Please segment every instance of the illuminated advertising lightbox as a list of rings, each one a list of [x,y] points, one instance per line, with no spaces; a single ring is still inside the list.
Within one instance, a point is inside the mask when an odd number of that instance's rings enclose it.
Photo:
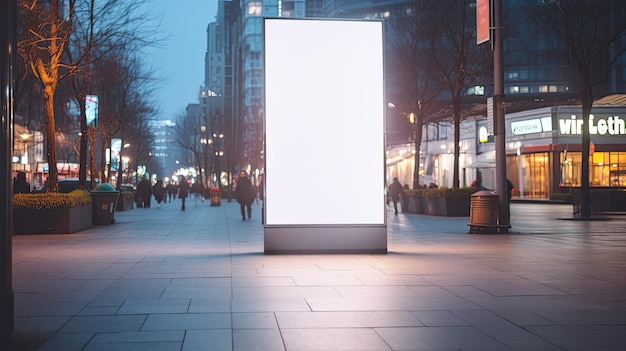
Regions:
[[[122,139],[116,138],[112,138],[114,139],[111,139],[110,157],[111,167],[113,170],[118,171],[119,169],[119,159],[122,146]]]
[[[85,107],[86,119],[88,126],[97,126],[98,120],[98,95],[86,95]]]
[[[339,228],[355,235],[368,232],[367,228],[377,228],[375,237],[384,231],[386,243],[384,120],[383,21],[366,21],[269,18],[264,20],[265,107],[265,228],[280,227],[304,227]],[[317,230],[316,235],[326,231]]]

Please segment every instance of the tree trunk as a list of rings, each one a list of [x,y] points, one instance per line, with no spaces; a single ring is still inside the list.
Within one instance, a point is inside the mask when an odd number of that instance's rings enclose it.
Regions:
[[[424,113],[422,109],[418,108],[416,114],[414,123],[415,133],[415,150],[414,159],[413,182],[413,189],[419,188],[419,178],[420,156],[420,151],[421,143],[423,135],[423,125]]]
[[[581,216],[587,218],[591,217],[592,213],[591,202],[591,197],[589,183],[590,140],[589,127],[589,118],[593,103],[593,98],[591,90],[590,75],[588,70],[581,74],[581,86],[580,91],[582,110],[582,126],[581,163],[581,199],[582,201]]]
[[[56,136],[54,114],[54,89],[49,86],[44,86],[44,104],[46,116],[46,130],[47,154],[48,168],[49,172],[47,182],[47,192],[58,192],[58,176],[56,150]]]
[[[453,188],[459,188],[459,158],[460,154],[459,150],[460,136],[460,127],[461,113],[460,98],[460,94],[457,94],[453,101],[454,107],[454,143],[453,148],[454,152],[453,169]]]
[[[79,160],[79,189],[87,189],[87,184],[86,180],[87,176],[87,164],[88,144],[89,138],[88,133],[88,129],[86,119],[86,113],[85,109],[86,101],[84,94],[80,94],[78,98],[78,102],[80,114],[80,137]]]
[[[91,185],[91,189],[87,190],[92,190],[95,186],[95,179],[97,176],[96,165],[95,161],[96,145],[95,146],[96,139],[96,135],[97,131],[95,128],[91,128],[90,130],[89,128],[89,139],[90,145],[91,147],[89,148],[90,154],[90,163],[89,161],[90,169]]]

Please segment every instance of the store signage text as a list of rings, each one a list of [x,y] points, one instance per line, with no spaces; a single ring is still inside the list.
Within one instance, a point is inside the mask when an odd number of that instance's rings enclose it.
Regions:
[[[618,116],[611,116],[607,118],[596,118],[592,113],[589,118],[589,131],[590,135],[626,135],[626,121]],[[559,119],[559,131],[561,135],[578,135],[582,134],[582,128],[583,120],[576,117],[576,115],[571,115],[570,119]]]
[[[512,135],[520,135],[537,133],[546,132],[552,131],[551,121],[551,117],[541,117],[543,118],[538,118],[511,122]]]

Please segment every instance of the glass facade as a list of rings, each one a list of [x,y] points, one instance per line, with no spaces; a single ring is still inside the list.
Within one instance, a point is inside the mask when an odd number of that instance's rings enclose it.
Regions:
[[[590,186],[615,187],[621,187],[626,186],[626,151],[624,152],[594,152],[590,159]],[[562,172],[562,184],[569,186],[580,186],[581,156],[581,152],[562,152],[560,156]]]
[[[514,196],[528,198],[546,198],[550,197],[551,181],[550,153],[546,152],[539,152],[541,153],[524,154],[516,156],[511,156],[507,157],[507,178],[511,180],[515,187]]]

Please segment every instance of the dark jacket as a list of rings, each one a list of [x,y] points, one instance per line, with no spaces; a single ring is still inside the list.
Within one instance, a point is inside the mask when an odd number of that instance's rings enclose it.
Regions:
[[[153,185],[152,191],[156,200],[159,202],[163,200],[165,192],[165,188],[163,186],[163,182],[160,180],[158,180],[154,186]]]
[[[256,195],[253,189],[252,184],[250,180],[247,176],[245,177],[240,177],[237,181],[235,190],[237,202],[241,204],[241,203],[246,204],[252,203]]]
[[[152,187],[149,180],[147,178],[143,178],[139,183],[137,186],[137,189],[138,193],[142,199],[149,199],[152,193]]]
[[[176,195],[178,190],[178,186],[174,183],[170,182],[171,183],[167,184],[166,189],[168,194]]]
[[[389,192],[392,200],[396,201],[399,200],[400,194],[402,194],[403,190],[403,188],[399,181],[396,178],[389,187]]]
[[[186,180],[186,179],[183,178],[180,182],[178,186],[178,197],[182,199],[188,197],[189,191],[189,186]]]
[[[17,194],[22,193],[30,193],[30,185],[27,181],[26,178],[26,174],[23,172],[19,172],[16,178],[14,178],[13,188],[13,192]]]

